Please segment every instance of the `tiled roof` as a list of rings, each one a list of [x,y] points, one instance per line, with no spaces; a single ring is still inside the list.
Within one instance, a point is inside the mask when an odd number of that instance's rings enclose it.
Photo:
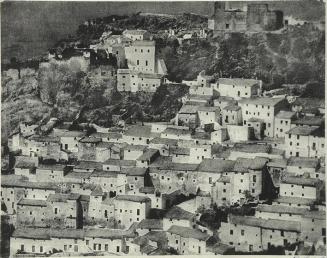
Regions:
[[[88,169],[93,170],[98,169],[102,169],[102,163],[93,161],[79,161],[79,163],[74,166],[74,170],[77,169],[83,169],[81,170]]]
[[[67,202],[69,200],[75,200],[75,201],[79,199],[80,198],[80,194],[74,193],[66,194],[56,193],[54,194],[50,194],[47,199],[48,202]]]
[[[326,220],[326,211],[322,210],[316,210],[312,211],[308,210],[304,213],[303,217],[309,218],[313,218],[317,219]]]
[[[170,147],[170,152],[171,154],[180,155],[190,155],[190,149],[188,148],[176,147],[172,147],[171,149]]]
[[[79,142],[84,143],[92,143],[96,144],[101,142],[102,140],[101,138],[91,137],[85,137],[81,139],[80,138]]]
[[[177,206],[173,206],[165,215],[164,217],[166,218],[173,219],[190,220],[192,220],[194,217],[196,215],[183,209]]]
[[[136,167],[132,167],[130,168],[122,168],[121,171],[122,173],[126,173],[127,176],[144,176],[146,173],[148,169],[146,168]]]
[[[46,207],[47,205],[47,201],[43,200],[31,199],[24,199],[24,198],[20,200],[17,204],[17,205],[28,206],[35,206]]]
[[[309,178],[297,177],[291,176],[287,176],[281,179],[281,183],[287,184],[291,184],[307,186],[315,187],[316,186],[320,183],[320,180],[315,178]]]
[[[50,238],[49,229],[45,228],[16,228],[12,234],[12,237],[17,238],[23,238],[34,239],[38,239],[49,240]]]
[[[325,101],[324,99],[312,98],[297,98],[292,104],[292,106],[303,106],[304,109],[311,108],[309,109],[316,108],[324,108],[325,106]]]
[[[149,202],[152,200],[149,198],[144,196],[130,195],[119,195],[115,197],[117,201],[118,200],[124,201],[139,202]]]
[[[59,171],[64,171],[66,167],[66,165],[62,164],[39,164],[37,168],[38,169],[46,170]]]
[[[31,162],[20,160],[22,161],[18,161],[15,165],[15,168],[30,169],[34,168],[36,167],[34,162],[32,160]]]
[[[245,98],[239,101],[239,103],[244,104],[257,105],[270,106],[274,106],[280,102],[286,99],[282,98],[278,98],[262,97],[258,97],[256,98]]]
[[[78,172],[70,171],[72,172],[68,172],[65,176],[65,177],[70,178],[82,179],[86,179],[90,177],[92,174],[92,172]]]
[[[155,189],[154,187],[146,186],[144,187],[140,187],[139,190],[140,193],[146,193],[153,194],[155,193]]]
[[[196,114],[199,108],[199,106],[194,105],[190,105],[184,104],[181,108],[178,113],[181,114]]]
[[[127,145],[123,147],[124,150],[137,151],[141,151],[143,152],[147,147],[148,146],[142,145]]]
[[[277,167],[286,168],[287,164],[287,160],[285,159],[273,159],[271,160],[267,163],[268,168],[269,167]]]
[[[106,165],[110,165],[124,167],[135,167],[136,165],[136,161],[134,160],[123,160],[113,159],[109,159],[107,160],[102,164]]]
[[[150,149],[150,148],[146,150],[141,156],[136,159],[139,160],[149,160],[155,155],[159,153],[160,152],[156,149]]]
[[[1,178],[1,186],[4,187],[11,187],[24,188],[43,189],[52,190],[56,190],[59,188],[58,187],[55,183],[49,182],[39,182],[23,181],[24,179],[25,178],[14,175],[2,175]]]
[[[297,135],[307,136],[315,134],[316,131],[318,131],[319,127],[315,126],[299,126],[295,127],[284,133],[288,134],[292,134]]]
[[[269,144],[254,144],[240,143],[236,143],[232,149],[232,151],[244,152],[249,153],[270,153],[272,149],[271,145]]]
[[[266,165],[269,160],[269,159],[266,158],[256,157],[252,159],[244,158],[238,158],[236,161],[233,171],[238,172],[248,172],[249,169],[254,170],[260,170]]]
[[[324,122],[324,118],[322,117],[306,116],[304,116],[292,122],[292,124],[300,125],[321,126]]]
[[[234,78],[219,78],[219,84],[233,85],[238,86],[252,86],[258,84],[259,86],[260,81],[258,80],[252,79]]]
[[[161,133],[163,134],[167,134],[182,135],[186,135],[192,133],[188,130],[173,128],[168,128],[166,129]]]
[[[204,233],[198,229],[196,229],[185,227],[178,226],[174,225],[169,228],[167,232],[178,235],[184,238],[190,238],[197,239],[201,241],[205,241],[210,237],[208,234]]]
[[[256,212],[260,212],[279,213],[296,214],[301,215],[305,213],[307,209],[305,208],[299,208],[290,206],[280,205],[275,205],[259,204],[256,208]]]
[[[75,131],[63,130],[59,130],[55,132],[54,135],[60,137],[84,137],[86,134],[86,132],[82,131]]]
[[[319,164],[319,160],[315,158],[297,157],[290,157],[287,162],[287,166],[305,167],[306,168],[317,168],[317,167]]]
[[[34,135],[28,138],[28,139],[33,141],[40,142],[44,142],[59,143],[60,141],[59,137],[45,136]]]
[[[131,43],[133,44],[131,45],[136,46],[153,46],[154,48],[155,44],[155,41],[146,40],[142,40],[141,42],[141,40],[138,40]]]
[[[128,136],[143,137],[150,138],[152,134],[151,131],[151,126],[141,125],[135,125],[128,127],[127,131],[123,134]]]
[[[217,173],[222,173],[230,171],[234,171],[233,170],[235,163],[235,161],[219,159],[204,159],[200,164],[198,168],[198,171],[204,172]]]
[[[254,227],[258,227],[270,229],[274,229],[286,231],[291,231],[300,232],[301,230],[301,226],[300,222],[291,221],[287,220],[265,219],[247,216],[242,216],[230,215],[229,218],[229,222],[232,224],[237,224],[250,226]]]
[[[236,105],[231,104],[233,105],[229,105],[223,108],[225,110],[237,111],[241,109],[241,107]]]
[[[137,235],[136,234],[128,230],[112,229],[104,229],[101,228],[97,229],[87,229],[85,232],[85,237],[91,238],[95,238],[114,239],[121,239],[125,237],[129,238],[133,238]]]
[[[200,106],[199,108],[198,106],[198,111],[207,112],[214,112],[219,110],[219,107],[214,107],[208,106],[210,107],[206,106]]]
[[[273,202],[281,203],[285,203],[290,204],[288,203],[295,204],[305,205],[309,206],[309,205],[314,203],[315,201],[314,199],[310,199],[306,198],[296,197],[280,196],[280,197],[274,200]]]
[[[173,145],[177,145],[178,141],[177,139],[173,139],[165,138],[157,137],[153,139],[150,141],[150,145],[151,143],[154,144],[160,144]]]
[[[143,219],[138,225],[137,227],[143,229],[162,229],[163,227],[162,220],[158,219]]]

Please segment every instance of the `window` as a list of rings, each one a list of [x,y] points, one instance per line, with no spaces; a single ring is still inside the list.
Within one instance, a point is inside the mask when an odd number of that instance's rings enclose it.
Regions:
[[[116,248],[116,252],[119,252],[120,251],[120,247],[118,245]]]
[[[176,240],[176,244],[178,244],[178,240]]]
[[[253,175],[253,182],[256,182],[256,175]]]
[[[226,29],[229,29],[229,24],[226,24]]]
[[[209,177],[209,184],[212,184],[212,177]]]
[[[233,235],[233,230],[230,230],[230,235]]]
[[[98,244],[98,250],[101,250],[101,244]]]
[[[243,183],[243,179],[241,179],[240,182]]]
[[[108,244],[105,244],[105,251],[108,251]]]
[[[89,240],[86,240],[86,245],[89,245]]]
[[[40,253],[43,253],[43,246],[40,246]]]
[[[148,65],[148,61],[146,59],[145,64],[147,67]]]
[[[21,245],[20,250],[23,251],[24,251],[24,245]]]
[[[241,235],[244,236],[244,230],[241,230]]]
[[[57,214],[58,213],[58,209],[56,208],[55,207],[54,213]]]
[[[93,250],[96,250],[96,244],[93,244]]]
[[[271,123],[268,123],[268,128],[270,128],[271,127]]]
[[[137,209],[137,215],[140,215],[140,209]]]
[[[35,246],[33,244],[32,248],[32,252],[35,252]]]
[[[137,65],[139,65],[139,60],[137,60]]]
[[[298,141],[300,137],[298,134],[297,137]]]

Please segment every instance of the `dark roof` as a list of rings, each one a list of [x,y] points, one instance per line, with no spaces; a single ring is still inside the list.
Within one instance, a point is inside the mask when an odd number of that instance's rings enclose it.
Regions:
[[[257,105],[270,106],[274,106],[280,102],[286,99],[282,98],[278,98],[262,97],[257,97],[255,98],[245,98],[239,101],[239,103],[246,104]]]
[[[154,144],[160,144],[173,145],[177,145],[178,141],[177,139],[173,139],[165,138],[157,137],[153,139],[150,141],[150,145],[151,143]]]
[[[320,126],[324,123],[324,119],[323,117],[309,116],[304,116],[292,122],[292,124],[301,125],[319,126]]]
[[[31,161],[31,162],[21,160],[19,161],[15,164],[15,168],[30,169],[32,169],[36,167],[34,162]]]
[[[233,105],[229,105],[223,108],[225,110],[237,111],[241,109],[241,107],[236,105],[231,104]]]
[[[320,108],[324,108],[325,106],[325,101],[324,99],[312,98],[297,98],[292,104],[292,106],[301,106],[305,109]]]
[[[289,134],[300,135],[305,136],[314,135],[319,129],[319,127],[315,126],[299,126],[295,127],[284,133]]]
[[[237,224],[250,226],[254,227],[258,227],[270,229],[274,229],[287,231],[291,231],[300,232],[301,230],[301,226],[300,222],[291,221],[287,220],[265,219],[247,216],[242,216],[230,215],[229,218],[229,222],[232,224]]]
[[[74,193],[66,194],[56,193],[54,194],[50,194],[47,199],[48,202],[68,202],[66,201],[71,200],[75,201],[79,199],[80,198],[80,194]]]
[[[305,208],[301,208],[289,206],[281,205],[274,205],[260,204],[256,207],[256,211],[262,212],[277,213],[297,214],[300,215],[304,214],[307,209]]]
[[[56,190],[59,188],[58,187],[55,183],[49,182],[39,182],[23,181],[23,177],[18,177],[15,175],[2,175],[1,178],[1,186],[4,187],[11,187],[24,188],[43,189],[52,190]]]
[[[154,156],[159,153],[159,150],[150,148],[146,150],[141,156],[136,159],[138,160],[145,161],[149,160]]]
[[[128,201],[135,202],[150,202],[151,200],[151,199],[145,196],[129,195],[119,195],[115,197],[117,201],[118,200]]]
[[[218,173],[222,173],[230,171],[234,171],[233,170],[235,163],[235,161],[219,159],[204,159],[200,164],[198,168],[198,171],[205,172]]]
[[[167,218],[174,219],[191,220],[194,218],[195,214],[194,214],[183,209],[177,206],[173,206],[165,215],[164,217]]]
[[[43,200],[31,199],[21,199],[17,204],[17,205],[26,206],[35,206],[46,207],[47,205],[47,201]]]
[[[155,188],[150,186],[146,186],[144,187],[140,187],[139,190],[140,193],[147,193],[151,194],[155,193]]]
[[[298,204],[305,205],[309,206],[309,205],[314,203],[315,201],[314,199],[310,199],[306,198],[296,197],[280,196],[280,197],[274,200],[273,202],[285,203],[290,204],[288,203],[294,204]]]
[[[307,178],[291,176],[287,176],[281,179],[281,183],[287,184],[291,184],[307,186],[315,187],[321,183],[322,182],[318,179],[314,178]]]
[[[139,137],[143,137],[150,138],[152,134],[151,131],[151,126],[143,125],[134,125],[129,127],[128,127],[127,131],[124,132],[124,135],[131,136]]]
[[[238,172],[248,172],[249,169],[254,170],[259,170],[263,169],[263,168],[269,160],[269,159],[266,158],[256,157],[254,159],[242,158],[238,158],[236,161],[233,171]]]
[[[38,164],[40,165],[36,168],[39,169],[45,170],[60,171],[64,171],[66,167],[66,165],[62,164],[50,164],[52,165],[44,164]]]
[[[162,229],[163,227],[162,220],[158,219],[143,219],[138,225],[137,227],[143,229]]]
[[[102,163],[98,162],[90,161],[79,161],[79,163],[74,166],[74,170],[77,169],[85,170],[88,169],[94,170],[97,169],[102,169]]]
[[[128,230],[112,229],[104,229],[100,228],[98,229],[87,229],[85,232],[85,237],[94,238],[114,239],[121,239],[125,237],[129,238],[133,238],[137,235],[136,234]]]
[[[236,143],[232,149],[234,151],[250,153],[270,153],[272,149],[272,146],[269,144],[259,144],[241,143]]]
[[[191,134],[191,132],[190,131],[185,129],[171,128],[167,128],[161,133],[164,134],[169,134],[180,135],[184,135]]]
[[[319,159],[314,158],[300,157],[290,157],[287,162],[287,166],[305,167],[306,168],[317,168],[320,162],[319,163]]]
[[[101,142],[102,140],[101,138],[91,137],[85,137],[81,139],[80,138],[79,142],[84,143],[92,143],[96,144]]]
[[[184,238],[192,238],[197,239],[201,241],[205,241],[210,237],[208,234],[204,233],[198,229],[196,229],[185,227],[178,226],[174,225],[169,228],[167,232],[178,235],[182,236]]]
[[[269,167],[277,167],[286,168],[287,164],[287,160],[285,159],[273,159],[271,160],[267,163],[268,168]]]
[[[135,167],[131,167],[129,168],[122,168],[121,171],[122,173],[126,173],[127,176],[144,176],[146,174],[147,170],[147,168]]]
[[[110,165],[124,167],[135,167],[136,165],[136,161],[134,160],[123,160],[113,159],[109,159],[107,160],[102,164],[106,165]]]

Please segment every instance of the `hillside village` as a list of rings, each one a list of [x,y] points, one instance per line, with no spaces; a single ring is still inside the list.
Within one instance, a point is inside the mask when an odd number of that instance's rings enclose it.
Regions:
[[[79,114],[69,122],[52,117],[43,124],[21,122],[18,129],[9,136],[8,146],[2,146],[1,202],[2,218],[12,227],[8,235],[7,251],[13,257],[87,255],[188,255],[259,254],[326,255],[325,166],[325,112],[324,99],[303,98],[286,90],[290,85],[278,90],[265,90],[262,81],[256,78],[232,78],[211,76],[202,71],[192,81],[186,78],[181,82],[187,90],[186,94],[178,99],[180,109],[170,112],[171,118],[158,122],[145,120],[144,112],[137,117],[131,117],[129,110],[121,109],[114,113],[112,127],[99,126],[96,121],[85,123],[79,121]],[[119,94],[156,93],[165,85],[180,85],[168,79],[168,70],[164,61],[157,53],[158,49],[153,34],[146,30],[126,29],[119,36],[108,30],[95,42],[87,47],[75,47],[74,51],[80,53],[72,58],[84,72],[90,73],[90,63],[101,62],[91,76],[105,79]],[[180,44],[196,38],[206,39],[209,30],[201,28],[179,37]],[[65,63],[60,53],[50,51],[46,62],[40,63],[40,69],[46,69],[53,63]],[[6,76],[22,76],[13,70],[7,71]],[[107,64],[102,63],[99,53],[105,53]],[[168,35],[175,35],[175,30],[168,30]]]

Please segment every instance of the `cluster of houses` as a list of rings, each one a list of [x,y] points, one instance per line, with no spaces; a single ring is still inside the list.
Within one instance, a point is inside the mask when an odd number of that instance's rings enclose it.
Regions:
[[[147,92],[155,92],[158,87],[164,82],[164,78],[167,73],[167,69],[164,60],[157,57],[156,52],[155,41],[152,40],[152,36],[147,30],[126,30],[120,35],[113,35],[109,32],[102,35],[98,44],[92,45],[89,47],[96,51],[104,49],[108,56],[111,55],[116,57],[118,66],[117,75],[117,90],[121,92],[136,92],[140,91]]]
[[[51,119],[46,131],[37,125],[22,123],[18,131],[11,136],[9,146],[14,162],[13,173],[1,176],[1,200],[2,212],[9,217],[15,229],[10,239],[10,253],[14,256],[62,254],[67,255],[112,255],[213,254],[258,253],[281,247],[286,252],[297,253],[304,250],[326,251],[324,111],[319,102],[307,109],[308,99],[298,98],[294,101],[283,95],[263,97],[262,81],[254,79],[232,78],[220,78],[216,80],[203,71],[192,81],[183,81],[189,88],[189,93],[182,99],[183,105],[172,121],[129,124],[121,127],[104,128],[94,124],[78,125]],[[96,50],[103,49],[117,58],[117,91],[135,92],[139,91],[154,92],[162,83],[167,72],[163,60],[157,58],[155,44],[148,32],[141,30],[125,30],[122,35],[103,34],[99,43],[90,47]],[[254,214],[243,216],[230,212],[217,230],[201,220],[202,212],[216,206],[224,209],[252,204]]]

